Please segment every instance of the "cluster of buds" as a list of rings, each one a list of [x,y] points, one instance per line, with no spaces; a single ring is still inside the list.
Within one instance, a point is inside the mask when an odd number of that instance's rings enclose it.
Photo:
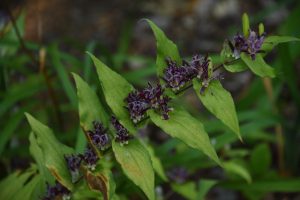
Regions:
[[[57,181],[56,182],[54,186],[50,186],[47,182],[47,188],[45,196],[41,199],[46,200],[51,200],[60,199],[67,200],[71,198],[70,193],[70,192],[67,188],[62,185]]]
[[[88,169],[93,170],[95,169],[96,164],[98,160],[99,159],[97,155],[91,147],[87,147],[84,153],[85,154],[72,155],[66,156],[65,154],[65,158],[67,165],[67,166],[71,173],[72,177],[72,181],[75,182],[78,180],[80,174],[79,173],[80,166],[82,162],[83,161],[85,165],[86,165]]]
[[[80,174],[79,175],[79,170],[81,163],[82,159],[80,155],[71,155],[67,156],[65,155],[64,157],[66,161],[67,165],[68,168],[71,174],[72,180],[72,182],[76,182],[79,178]]]
[[[215,79],[219,79],[221,77],[220,76],[213,74],[213,70],[209,60],[208,56],[204,56],[196,55],[194,57],[193,55],[191,62],[189,62],[183,61],[183,65],[182,66],[178,66],[175,62],[169,59],[166,60],[168,66],[164,72],[163,80],[166,82],[166,87],[170,88],[174,91],[176,91],[182,88],[183,87],[192,80],[192,79],[197,78],[201,80],[203,86],[200,91],[201,95],[204,91],[204,89],[208,87],[210,81]]]
[[[261,47],[264,41],[265,35],[264,33],[260,35],[261,34],[256,33],[255,31],[249,30],[249,35],[247,38],[242,35],[238,34],[235,36],[234,37],[234,43],[232,46],[233,54],[236,59],[240,57],[240,53],[243,52],[244,52],[250,55],[253,61],[254,59],[255,61],[256,54],[261,52]]]
[[[100,150],[104,150],[109,146],[110,142],[109,135],[108,137],[107,131],[101,123],[99,122],[93,121],[94,129],[93,131],[88,131],[88,134],[93,144]]]
[[[164,90],[160,84],[158,84],[154,87],[149,83],[147,87],[141,91],[135,91],[130,93],[126,99],[127,105],[127,109],[129,110],[130,116],[133,122],[137,123],[142,120],[145,116],[148,109],[153,109],[157,111],[161,114],[164,119],[168,119],[169,118],[169,114],[168,114],[172,109],[168,107],[167,103],[171,100],[169,98],[163,95]]]
[[[111,120],[112,124],[116,131],[115,141],[120,143],[121,145],[128,144],[129,140],[133,138],[133,136],[129,134],[129,131],[113,116]]]
[[[97,155],[91,147],[87,147],[83,155],[81,155],[82,160],[84,161],[88,169],[93,171],[94,169],[95,171],[96,164],[99,159]]]

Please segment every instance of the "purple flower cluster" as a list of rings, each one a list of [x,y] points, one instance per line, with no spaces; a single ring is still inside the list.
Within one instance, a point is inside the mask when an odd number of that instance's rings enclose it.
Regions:
[[[62,185],[57,181],[56,182],[54,186],[50,186],[47,182],[47,188],[45,196],[41,199],[45,200],[49,200],[62,199],[70,199],[70,192],[67,188]]]
[[[72,180],[73,183],[77,181],[80,177],[80,167],[82,162],[82,160],[89,170],[94,170],[96,166],[96,164],[99,158],[98,157],[91,147],[86,148],[86,149],[84,154],[70,155],[66,155],[64,156],[67,164],[67,168],[68,168],[71,174]]]
[[[167,61],[167,65],[168,65],[165,71],[164,70],[164,75],[163,79],[166,83],[166,87],[170,88],[174,91],[176,91],[183,87],[194,78],[197,78],[201,80],[203,85],[200,91],[201,95],[204,91],[206,87],[207,88],[209,84],[210,81],[215,79],[219,79],[220,77],[219,75],[213,74],[213,69],[209,69],[210,62],[208,56],[193,55],[191,62],[189,62],[183,61],[183,65],[182,66],[178,66],[175,62],[170,60],[169,58]]]
[[[130,132],[122,125],[120,123],[117,119],[113,116],[111,120],[112,124],[116,131],[115,141],[120,143],[121,145],[128,144],[128,141],[134,137],[128,133]]]
[[[205,56],[195,55],[194,57],[193,55],[191,62],[189,63],[185,61],[184,61],[182,66],[178,66],[175,62],[169,59],[167,59],[167,67],[165,71],[164,72],[163,80],[166,82],[166,86],[171,89],[175,91],[179,90],[181,88],[194,78],[196,77],[202,80],[206,80],[209,79],[210,74],[209,73],[209,61],[207,56]]]
[[[168,97],[163,95],[164,90],[160,84],[158,84],[154,87],[149,83],[147,87],[141,91],[135,91],[130,93],[126,99],[127,103],[127,107],[129,111],[130,115],[131,118],[134,123],[137,123],[144,118],[148,109],[153,109],[157,111],[161,114],[164,119],[168,119],[169,117],[168,113],[172,110],[172,109],[168,107],[168,103],[170,100]]]
[[[94,129],[93,131],[88,131],[89,136],[94,145],[100,150],[104,150],[109,146],[110,142],[110,140],[108,134],[107,135],[107,130],[105,130],[104,126],[99,122],[93,121]]]
[[[264,41],[264,34],[260,35],[255,32],[256,31],[249,30],[249,34],[248,38],[246,38],[242,35],[238,34],[234,37],[234,48],[233,53],[235,58],[239,58],[241,52],[244,52],[250,55],[253,61],[254,59],[255,61],[256,54],[260,52],[261,47]]]
[[[88,169],[93,170],[91,171],[95,170],[96,164],[99,159],[97,155],[91,147],[87,147],[89,148],[86,148],[85,153],[82,155],[81,156],[82,159],[85,163]]]

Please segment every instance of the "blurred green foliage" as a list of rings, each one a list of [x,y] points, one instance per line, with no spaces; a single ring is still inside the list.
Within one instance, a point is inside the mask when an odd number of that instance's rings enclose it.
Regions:
[[[222,188],[239,192],[248,199],[258,199],[271,192],[291,193],[300,191],[299,167],[300,163],[300,148],[299,144],[300,134],[300,97],[297,71],[293,66],[299,61],[300,51],[300,45],[292,44],[282,44],[274,54],[271,65],[279,72],[279,77],[271,81],[271,88],[267,87],[270,80],[265,80],[256,77],[249,83],[235,103],[237,108],[239,122],[244,143],[240,143],[235,135],[218,120],[205,117],[210,116],[208,112],[200,112],[192,105],[187,103],[183,105],[196,117],[201,119],[206,129],[211,135],[212,141],[221,158],[227,160],[222,180],[218,182],[214,176],[206,177],[201,171],[211,170],[220,173],[214,163],[194,149],[189,148],[175,139],[169,139],[161,144],[152,141],[156,155],[162,160],[163,168],[167,170],[175,166],[183,166],[188,169],[190,176],[188,181],[184,184],[171,186],[173,191],[188,199],[202,198],[211,187]],[[25,120],[24,112],[30,113],[53,128],[57,138],[65,144],[76,145],[79,152],[83,147],[82,140],[83,136],[77,115],[77,99],[75,86],[73,82],[71,72],[79,73],[103,100],[103,95],[99,93],[97,76],[93,69],[91,61],[85,51],[100,55],[99,57],[116,71],[122,74],[129,82],[138,87],[146,84],[145,80],[151,78],[156,72],[154,59],[146,56],[131,55],[128,51],[133,24],[124,26],[116,53],[110,53],[105,46],[98,41],[92,41],[82,48],[68,42],[69,48],[75,48],[80,56],[75,56],[61,48],[58,42],[54,42],[42,47],[37,44],[25,41],[26,51],[21,44],[11,23],[3,28],[4,33],[0,39],[0,125],[1,129],[0,138],[0,150],[2,171],[0,176],[4,177],[14,169],[11,163],[15,160],[30,160],[28,144],[30,129]],[[298,21],[300,17],[300,4],[298,3],[284,23],[278,28],[278,32],[283,35],[300,36]],[[125,194],[139,192],[134,189],[133,184],[117,175],[117,185],[126,185],[116,190]],[[6,179],[18,179],[20,184],[11,191],[17,190],[27,178],[36,166],[33,166],[23,173],[16,172]],[[290,103],[297,111],[292,120],[282,114]],[[24,28],[24,15],[20,15],[16,24],[22,36]],[[134,63],[144,67],[129,72],[124,66]],[[288,98],[282,98],[283,93],[287,93]],[[45,60],[42,55],[43,50],[46,54]],[[170,156],[171,151],[177,152]],[[32,53],[33,57],[29,56],[28,52]],[[163,184],[163,179],[158,181]]]

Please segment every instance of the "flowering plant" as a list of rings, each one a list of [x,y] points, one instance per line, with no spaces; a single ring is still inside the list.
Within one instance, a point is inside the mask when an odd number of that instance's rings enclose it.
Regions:
[[[231,73],[243,71],[249,69],[255,74],[261,77],[275,77],[276,71],[264,61],[264,56],[278,44],[283,42],[300,41],[296,38],[287,36],[267,36],[264,30],[263,24],[260,24],[257,32],[250,28],[248,17],[244,13],[243,20],[243,34],[237,34],[232,41],[226,40],[221,54],[222,64],[216,66],[212,58],[207,55],[194,55],[190,61],[182,60],[176,45],[151,21],[147,20],[154,33],[157,43],[157,55],[156,62],[158,83],[152,84],[141,90],[137,90],[124,78],[111,69],[93,55],[88,53],[93,61],[96,68],[105,102],[100,101],[96,94],[80,76],[73,74],[77,89],[80,123],[82,130],[86,137],[87,144],[84,152],[76,152],[71,148],[59,142],[55,137],[52,130],[30,115],[25,114],[32,129],[30,136],[30,151],[36,162],[27,173],[32,177],[26,184],[27,195],[29,199],[35,195],[43,199],[119,199],[121,194],[117,194],[114,175],[120,172],[115,170],[121,168],[124,173],[136,186],[140,188],[148,199],[155,199],[157,195],[155,191],[155,179],[154,172],[156,172],[162,181],[174,181],[182,184],[188,172],[180,168],[166,174],[161,163],[151,146],[137,134],[138,129],[151,122],[173,137],[178,139],[190,147],[200,151],[210,158],[214,163],[224,168],[231,167],[227,162],[220,159],[208,135],[201,122],[176,103],[175,99],[185,91],[192,87],[204,106],[235,134],[242,141],[239,124],[233,99],[231,95],[222,85],[220,72],[223,68]],[[120,167],[113,168],[118,162]]]

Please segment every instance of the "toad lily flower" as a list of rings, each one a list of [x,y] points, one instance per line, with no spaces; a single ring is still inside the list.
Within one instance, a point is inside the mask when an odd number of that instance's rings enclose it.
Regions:
[[[105,150],[109,145],[110,141],[108,134],[107,133],[106,134],[107,130],[105,130],[104,126],[99,122],[93,121],[94,129],[93,131],[88,131],[89,136],[91,139],[93,143],[97,148],[101,150]]]
[[[95,170],[96,164],[99,159],[97,155],[91,147],[89,147],[84,151],[86,152],[82,155],[82,159],[85,163],[88,169],[93,170],[91,171]]]
[[[133,136],[129,134],[129,131],[122,125],[120,123],[117,119],[113,116],[111,120],[112,124],[116,131],[115,141],[120,143],[122,147],[124,144],[128,144],[129,140],[134,138],[133,137]]]
[[[264,41],[265,35],[265,33],[264,33],[260,35],[255,32],[256,31],[249,30],[249,34],[248,38],[246,38],[243,36],[239,34],[238,34],[234,37],[233,54],[236,59],[240,57],[240,53],[243,52],[244,52],[250,55],[253,61],[254,59],[255,61],[256,54],[261,52],[261,47]]]

